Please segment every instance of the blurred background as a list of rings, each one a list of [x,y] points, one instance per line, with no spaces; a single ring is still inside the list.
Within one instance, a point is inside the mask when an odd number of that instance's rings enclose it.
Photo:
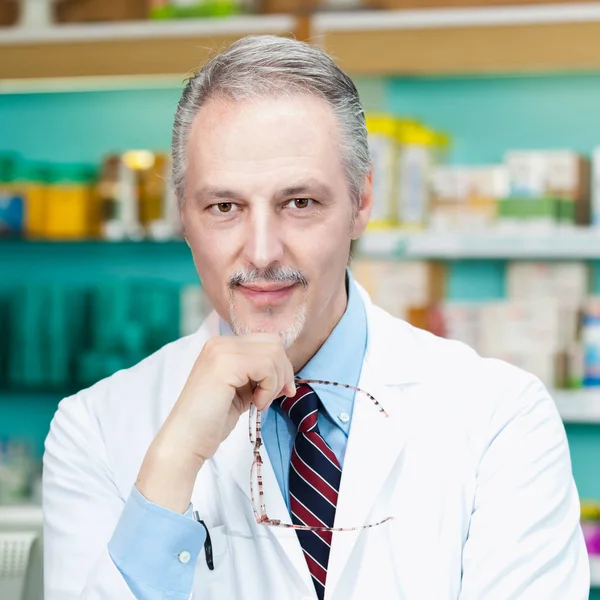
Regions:
[[[354,274],[384,309],[434,333],[467,342],[484,355],[503,358],[538,375],[552,392],[566,426],[592,567],[592,598],[600,599],[600,521],[600,2],[502,0],[0,0],[0,539],[0,596],[9,600],[40,598],[38,581],[41,456],[49,425],[60,399],[138,361],[166,343],[196,330],[209,309],[187,248],[181,239],[169,176],[169,145],[173,115],[185,80],[208,56],[248,33],[290,34],[326,48],[355,80],[366,110],[375,172],[375,205],[371,227],[359,244],[353,266]]]

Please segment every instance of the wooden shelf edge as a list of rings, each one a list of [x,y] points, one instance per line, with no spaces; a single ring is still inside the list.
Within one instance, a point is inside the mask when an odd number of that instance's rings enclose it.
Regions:
[[[50,93],[83,92],[129,90],[180,89],[184,86],[184,80],[181,75],[165,74],[155,75],[120,75],[57,77],[26,78],[18,79],[8,79],[0,80],[0,95]]]
[[[594,71],[600,69],[600,2],[575,4],[504,7],[488,7],[468,9],[437,9],[316,15],[312,22],[311,39],[333,55],[343,69],[354,75],[384,76],[455,75],[580,71]]]
[[[197,19],[186,19],[170,21],[157,21],[149,20],[112,23],[72,24],[59,25],[37,30],[23,30],[17,27],[0,28],[0,46],[82,42],[146,39],[158,39],[184,37],[199,37],[232,36],[263,33],[287,33],[295,30],[297,22],[295,16],[283,15],[260,15]]]
[[[335,32],[347,32],[413,29],[432,29],[462,27],[472,27],[574,23],[600,21],[600,2],[519,6],[485,6],[474,8],[448,8],[415,10],[359,11],[332,13],[316,13],[312,20],[312,35],[319,36]]]

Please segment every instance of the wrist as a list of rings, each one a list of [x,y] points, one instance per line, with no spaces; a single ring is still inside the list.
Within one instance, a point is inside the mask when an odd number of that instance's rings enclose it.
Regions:
[[[182,514],[186,511],[190,503],[193,489],[197,475],[204,462],[201,458],[191,455],[180,448],[174,448],[155,440],[148,450],[141,467],[136,484],[138,491],[149,501],[166,508]]]

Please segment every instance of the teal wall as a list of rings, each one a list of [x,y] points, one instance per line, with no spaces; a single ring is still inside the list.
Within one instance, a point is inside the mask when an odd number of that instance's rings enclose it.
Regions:
[[[35,94],[0,95],[0,151],[14,151],[33,161],[69,162],[98,164],[106,153],[134,148],[168,150],[174,112],[180,93],[178,89]]]
[[[587,153],[600,143],[600,72],[591,74],[518,77],[359,79],[357,83],[367,111],[385,110],[416,117],[451,134],[454,143],[449,160],[456,163],[484,163],[500,161],[507,148],[570,148]],[[98,163],[106,153],[132,148],[168,149],[171,125],[180,88],[167,89],[46,94],[0,95],[0,151],[15,151],[32,160]],[[59,245],[48,255],[41,246],[4,245],[0,246],[0,288],[20,281],[52,276],[61,279],[128,277],[164,278],[181,283],[195,281],[193,266],[184,245],[148,246]],[[56,396],[0,394],[0,435],[10,432],[30,436],[41,454],[48,424],[58,400]],[[454,261],[450,266],[448,297],[458,300],[503,298],[505,289],[505,263],[501,261]],[[571,446],[574,473],[582,497],[600,497],[600,426],[568,425],[567,430]],[[97,267],[90,273],[89,264],[93,257]],[[54,267],[53,256],[60,259]]]
[[[519,77],[421,78],[393,80],[389,82],[385,105],[388,110],[417,117],[434,127],[449,132],[453,139],[452,162],[482,164],[501,161],[506,149],[566,148],[588,153],[600,143],[600,73],[589,74]]]

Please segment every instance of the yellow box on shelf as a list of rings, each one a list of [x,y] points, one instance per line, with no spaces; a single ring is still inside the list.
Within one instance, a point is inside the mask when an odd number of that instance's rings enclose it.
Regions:
[[[23,195],[24,201],[24,232],[27,237],[34,238],[42,237],[44,233],[47,205],[47,193],[49,170],[47,166],[33,163],[21,163],[16,174],[14,185]]]
[[[78,165],[57,165],[53,170],[50,184],[47,189],[46,212],[44,231],[44,237],[51,239],[80,239],[88,237],[93,230],[94,196],[92,187],[95,175],[89,167]]]

